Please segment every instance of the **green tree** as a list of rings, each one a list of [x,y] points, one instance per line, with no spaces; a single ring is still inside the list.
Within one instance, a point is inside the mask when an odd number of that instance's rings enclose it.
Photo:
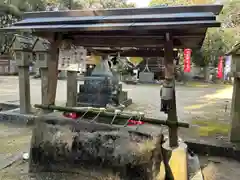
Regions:
[[[226,1],[226,4],[225,2],[224,7],[220,16],[219,17],[219,18],[222,22],[224,28],[240,28],[240,0],[233,0],[229,1]]]
[[[190,5],[205,4],[210,4],[214,1],[212,0],[151,0],[149,4],[150,7],[164,5],[162,6],[167,6],[182,5]]]
[[[104,9],[109,8],[122,8],[135,7],[135,4],[131,3],[128,3],[127,0],[99,0],[100,8],[106,8]]]
[[[228,48],[223,39],[223,32],[218,28],[216,29],[214,29],[208,30],[208,32],[205,39],[204,43],[201,50],[202,50],[204,59],[204,61],[206,65],[210,63],[215,66],[217,65],[218,61],[218,57],[223,55],[226,53],[227,49]]]
[[[53,6],[57,6],[60,10],[63,9],[83,9],[96,8],[100,9],[107,8],[120,8],[135,7],[135,4],[131,3],[128,3],[127,0],[7,0],[0,2],[0,26],[2,27],[7,26],[19,20],[23,12],[30,11],[44,11],[49,4]],[[0,43],[4,50],[4,52],[7,46],[8,48],[9,40],[13,35],[14,34],[4,32],[0,32]]]
[[[54,4],[58,4],[60,8],[70,8],[71,5],[71,9],[99,9],[116,8],[120,8],[135,7],[135,4],[131,3],[128,3],[127,0],[52,0],[51,2]]]
[[[239,30],[240,16],[239,11],[240,13],[240,0],[232,0],[231,2],[227,1],[221,14],[219,18],[223,23],[223,28],[218,28],[210,29],[208,30],[203,44],[201,49],[192,49],[192,61],[198,66],[205,67],[210,63],[216,66],[218,61],[218,57],[225,54],[239,39],[239,35],[238,34]],[[184,0],[178,0],[174,1],[170,0],[152,0],[148,6],[169,5],[169,6],[176,5],[188,5],[205,4],[209,4],[213,2],[212,0],[192,0],[188,1]],[[231,27],[231,29],[228,28]]]
[[[3,15],[8,14],[12,15],[16,17],[20,17],[21,16],[21,12],[16,6],[12,5],[4,4],[0,4],[0,15]]]

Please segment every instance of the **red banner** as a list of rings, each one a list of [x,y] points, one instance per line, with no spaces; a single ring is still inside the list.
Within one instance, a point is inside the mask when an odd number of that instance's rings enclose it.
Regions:
[[[184,72],[190,72],[191,70],[191,51],[192,53],[191,49],[184,49]]]
[[[220,56],[219,59],[218,65],[217,78],[222,79],[223,77],[223,56]]]

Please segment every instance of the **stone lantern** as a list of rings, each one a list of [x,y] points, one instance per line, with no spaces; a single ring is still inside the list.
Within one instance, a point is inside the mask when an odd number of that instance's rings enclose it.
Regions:
[[[30,98],[30,92],[29,73],[29,68],[32,58],[32,51],[34,44],[36,40],[35,38],[27,37],[19,35],[15,35],[11,45],[11,50],[12,48],[14,58],[18,67],[19,81],[19,90],[20,96],[19,94],[20,100],[20,113],[25,114],[26,114],[30,113],[31,109]]]
[[[47,61],[49,58],[50,44],[51,46],[50,42],[44,39],[40,38],[38,38],[35,43],[33,50],[35,52],[36,56],[36,67],[41,68],[39,69],[43,68],[47,68],[48,67],[47,65]]]

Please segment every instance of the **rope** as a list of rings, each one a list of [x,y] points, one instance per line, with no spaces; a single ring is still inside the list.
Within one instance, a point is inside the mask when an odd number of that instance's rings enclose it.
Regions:
[[[128,124],[130,119],[131,120],[135,115],[136,117],[137,112],[132,112],[132,116],[130,116],[130,117],[126,122],[124,125],[125,128]]]
[[[115,109],[115,114],[110,124],[113,125],[113,123],[117,116],[118,115],[122,112],[121,111],[117,109],[116,111]]]
[[[146,60],[146,64],[144,70],[141,72],[150,72],[148,64],[148,57]]]
[[[89,111],[93,109],[92,107],[87,107],[87,111],[77,120],[79,121],[83,119],[83,118]]]
[[[90,121],[91,123],[94,122],[95,122],[95,121],[99,116],[101,113],[102,112],[103,112],[107,109],[103,108],[100,108],[100,110],[96,116]]]
[[[139,111],[139,116],[138,123],[136,128],[136,132],[137,131],[140,125],[141,120],[144,115],[144,113],[140,112]]]

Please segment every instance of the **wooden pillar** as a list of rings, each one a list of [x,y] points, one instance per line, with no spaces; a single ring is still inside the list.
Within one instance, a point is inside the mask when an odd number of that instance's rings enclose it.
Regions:
[[[31,111],[30,94],[30,88],[29,71],[29,64],[24,65],[26,66],[18,66],[19,83],[19,87],[20,105],[20,113],[23,114],[29,114]]]
[[[49,40],[51,43],[51,47],[49,52],[50,54],[50,58],[49,58],[47,63],[49,71],[48,74],[48,93],[47,97],[46,104],[53,105],[55,104],[56,95],[58,76],[58,68],[59,50],[59,45],[61,41],[61,40],[58,34],[54,34],[54,36],[52,40],[51,39]]]
[[[70,107],[74,107],[76,106],[77,94],[77,71],[67,71],[67,106]]]
[[[165,38],[166,41],[164,47],[165,52],[164,55],[165,74],[165,79],[164,83],[168,85],[171,84],[172,84],[173,88],[173,92],[172,107],[169,111],[167,121],[177,121],[176,99],[175,92],[175,81],[174,72],[175,70],[174,65],[173,46],[173,41],[170,33],[166,33]],[[174,147],[178,146],[178,131],[177,127],[169,127],[169,143],[170,147]]]
[[[231,124],[230,141],[233,142],[240,142],[240,131],[239,133],[240,125],[240,79],[237,75],[237,73],[232,73],[235,74],[233,88],[232,100],[231,115],[232,122]],[[233,54],[232,57],[232,61],[235,62],[234,65],[235,66],[234,69],[235,72],[240,72],[240,54]]]

